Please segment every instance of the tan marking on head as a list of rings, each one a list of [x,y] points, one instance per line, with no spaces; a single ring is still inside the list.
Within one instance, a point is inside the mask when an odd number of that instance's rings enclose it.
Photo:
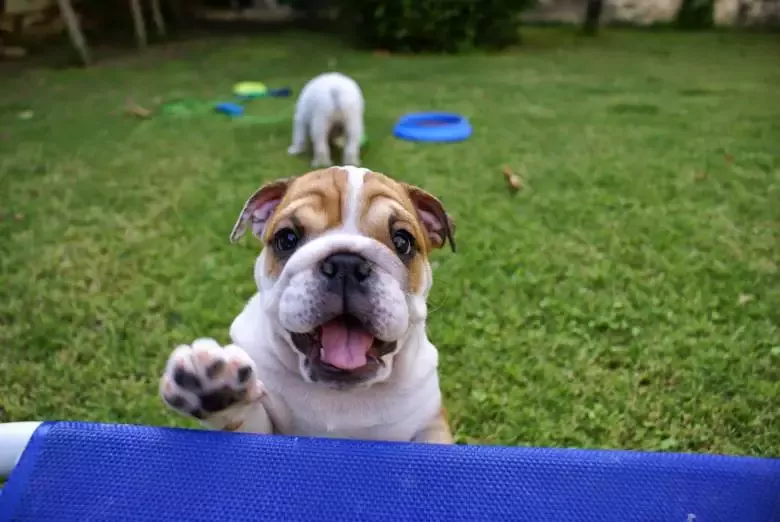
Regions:
[[[393,250],[392,234],[400,229],[404,229],[414,237],[418,254],[408,263],[409,277],[409,292],[419,293],[424,283],[425,264],[431,245],[427,235],[419,220],[414,206],[403,185],[380,173],[370,172],[365,175],[360,201],[360,228],[361,232],[383,243]]]
[[[347,171],[336,167],[309,172],[294,180],[268,223],[263,240],[268,245],[278,230],[289,226],[300,227],[304,237],[317,236],[342,224],[344,203],[348,192]],[[266,272],[273,277],[280,275],[285,262],[272,254],[267,257]]]

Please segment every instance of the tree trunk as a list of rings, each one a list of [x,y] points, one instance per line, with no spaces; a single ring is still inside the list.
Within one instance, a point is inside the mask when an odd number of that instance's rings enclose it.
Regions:
[[[596,35],[598,32],[603,6],[603,0],[587,0],[587,4],[583,29],[585,34],[590,35]]]
[[[71,41],[79,56],[84,66],[91,64],[91,58],[90,53],[76,14],[72,7],[71,0],[57,0],[61,14],[66,25]]]
[[[130,5],[134,22],[135,32],[138,47],[142,49],[146,48],[148,43],[146,29],[142,9],[140,4],[140,0],[130,0]]]
[[[151,4],[153,19],[159,36],[165,36],[166,32],[165,24],[160,5],[160,0],[151,0]]]

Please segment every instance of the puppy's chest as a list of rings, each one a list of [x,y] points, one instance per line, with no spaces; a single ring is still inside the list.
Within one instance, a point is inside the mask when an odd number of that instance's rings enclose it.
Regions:
[[[270,400],[270,412],[277,432],[287,435],[293,435],[374,440],[409,441],[424,427],[433,415],[429,410],[437,411],[434,403],[437,399],[423,403],[411,397],[377,396],[372,397],[370,393],[355,396],[350,392],[336,392],[332,390],[310,391],[306,393],[295,393],[289,389]]]
[[[312,410],[308,412],[302,411],[296,411],[288,418],[288,422],[278,428],[281,433],[308,436],[373,440],[410,441],[418,430],[413,423],[408,420],[397,422],[388,422],[369,411],[357,411],[349,413],[334,411],[327,412]]]

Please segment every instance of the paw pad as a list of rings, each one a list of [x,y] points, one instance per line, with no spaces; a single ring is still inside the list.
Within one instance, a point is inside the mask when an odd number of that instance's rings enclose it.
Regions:
[[[262,386],[257,379],[254,363],[242,349],[234,345],[222,347],[212,339],[200,339],[189,346],[185,345],[177,347],[169,358],[161,383],[161,395],[165,403],[171,408],[181,413],[200,419],[204,419],[227,410],[234,406],[251,403],[259,399],[263,392]]]

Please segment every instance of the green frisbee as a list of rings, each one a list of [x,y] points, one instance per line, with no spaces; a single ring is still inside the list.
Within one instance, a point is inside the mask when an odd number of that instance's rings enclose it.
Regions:
[[[262,97],[267,94],[267,87],[262,82],[240,82],[235,85],[233,91],[235,95],[247,98]]]

